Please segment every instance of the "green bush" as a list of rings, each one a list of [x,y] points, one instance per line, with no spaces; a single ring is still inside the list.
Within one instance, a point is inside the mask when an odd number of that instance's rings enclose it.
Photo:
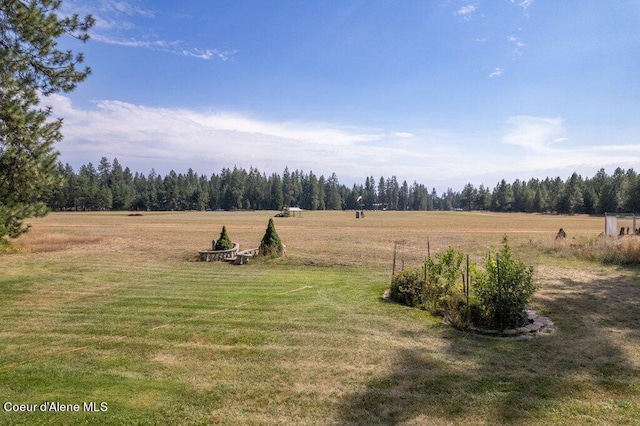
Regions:
[[[423,268],[411,268],[398,272],[392,279],[390,294],[392,300],[407,306],[415,307],[422,306],[424,295],[424,291]]]
[[[472,276],[471,291],[469,297],[464,293],[463,280],[465,270],[463,265],[464,257],[463,253],[450,247],[444,252],[436,255],[435,261],[430,259],[421,268],[411,268],[401,271],[392,278],[390,293],[392,300],[405,305],[424,309],[434,314],[443,316],[453,326],[464,329],[472,325],[503,329],[521,326],[526,319],[525,310],[535,290],[533,279],[533,269],[514,257],[506,241],[501,250],[488,258],[484,271],[479,271],[472,262],[469,266],[469,272]],[[427,269],[425,281],[425,265]]]
[[[283,253],[284,247],[275,229],[275,226],[272,218],[270,218],[268,224],[265,234],[263,238],[259,247],[259,253],[263,256],[278,255]]]
[[[477,271],[473,274],[474,282],[472,289],[480,307],[480,314],[478,319],[485,326],[497,327],[502,330],[521,326],[526,323],[526,307],[530,302],[536,288],[533,278],[533,267],[525,265],[521,260],[515,258],[506,240],[503,247],[492,255],[489,255],[485,264],[485,272]]]
[[[223,226],[219,239],[217,240],[215,245],[214,250],[228,250],[233,248],[233,244],[229,238],[225,226]]]

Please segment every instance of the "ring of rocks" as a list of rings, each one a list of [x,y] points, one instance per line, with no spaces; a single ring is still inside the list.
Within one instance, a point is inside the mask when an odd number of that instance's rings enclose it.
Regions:
[[[547,317],[538,315],[533,309],[526,309],[527,320],[527,324],[518,328],[503,330],[476,328],[478,327],[470,327],[468,330],[475,333],[486,336],[501,337],[508,337],[529,338],[535,336],[548,336],[556,331],[555,325],[551,319]],[[391,298],[389,289],[386,289],[382,297],[385,301],[395,303]]]

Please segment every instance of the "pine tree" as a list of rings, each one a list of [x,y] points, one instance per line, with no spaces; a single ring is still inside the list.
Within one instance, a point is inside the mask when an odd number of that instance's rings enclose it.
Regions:
[[[44,215],[47,211],[44,197],[59,181],[56,176],[57,153],[54,149],[54,144],[62,139],[61,120],[48,120],[52,108],[40,106],[39,95],[45,96],[60,92],[70,92],[91,73],[88,67],[79,72],[75,66],[83,62],[83,55],[57,49],[56,39],[64,35],[70,35],[82,41],[88,40],[88,30],[93,24],[93,19],[89,16],[80,21],[77,15],[61,18],[55,13],[61,6],[61,0],[32,0],[28,2],[17,0],[0,0],[0,237],[16,238],[29,228],[22,223],[25,218]]]
[[[217,240],[215,245],[214,250],[229,250],[233,248],[233,244],[228,235],[225,226],[223,226],[219,239]]]
[[[263,256],[275,255],[283,253],[284,247],[275,229],[274,223],[272,218],[270,218],[265,234],[261,242],[259,249],[259,253]]]

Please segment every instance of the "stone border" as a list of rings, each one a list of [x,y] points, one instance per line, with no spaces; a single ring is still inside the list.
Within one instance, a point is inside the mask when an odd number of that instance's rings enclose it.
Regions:
[[[552,334],[556,331],[555,325],[552,320],[547,317],[539,316],[533,309],[527,309],[526,312],[528,319],[528,324],[524,326],[514,329],[510,329],[502,331],[490,329],[482,329],[474,327],[469,328],[468,331],[486,336],[501,337],[512,337],[529,338],[533,336],[544,336]],[[382,295],[383,300],[393,303],[397,303],[391,299],[389,288]],[[447,321],[443,321],[448,325],[450,325]]]
[[[535,335],[542,336],[550,335],[556,331],[555,325],[552,320],[547,317],[539,316],[533,309],[527,309],[526,312],[528,319],[528,324],[524,326],[513,329],[508,329],[501,332],[499,330],[487,329],[482,329],[471,327],[469,330],[475,333],[488,336],[503,337],[519,337],[524,338],[531,337]]]
[[[233,242],[233,248],[228,250],[199,250],[200,260],[208,262],[215,261],[230,259],[235,259],[237,255],[239,247],[239,244]]]

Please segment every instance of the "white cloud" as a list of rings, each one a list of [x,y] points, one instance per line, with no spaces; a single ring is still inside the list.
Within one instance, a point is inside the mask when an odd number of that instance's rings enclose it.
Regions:
[[[396,132],[393,134],[397,137],[402,138],[410,138],[414,136],[412,133],[406,132]]]
[[[137,6],[135,2],[119,1],[101,1],[100,4],[100,10],[104,12],[111,13],[115,12],[125,14],[131,16],[141,16],[149,18],[155,18],[155,12],[149,9]]]
[[[455,12],[455,14],[461,16],[465,16],[473,14],[476,10],[476,6],[474,5],[468,5],[462,7]]]
[[[523,47],[526,45],[522,42],[516,37],[512,35],[508,37],[508,41],[512,43],[517,47]]]
[[[77,1],[72,0],[64,4],[63,15],[70,15],[74,14],[85,15],[91,14],[96,21],[94,26],[90,31],[91,39],[96,42],[133,48],[140,48],[169,53],[180,56],[191,57],[206,60],[214,58],[224,61],[231,60],[238,50],[224,50],[208,47],[190,46],[179,40],[167,40],[155,34],[152,25],[153,19],[157,16],[153,10],[139,6],[137,1],[113,1],[103,0],[99,2],[84,3]]]
[[[56,147],[61,153],[61,161],[69,163],[76,168],[89,162],[96,163],[101,157],[116,158],[134,171],[148,172],[152,168],[161,173],[167,173],[171,169],[184,172],[190,167],[200,173],[218,173],[224,167],[255,167],[266,173],[281,172],[285,166],[327,176],[335,172],[342,182],[360,182],[367,176],[396,175],[399,180],[416,181],[427,184],[451,186],[450,180],[458,176],[464,180],[470,174],[482,174],[489,167],[481,158],[484,154],[468,159],[468,150],[455,140],[455,136],[426,130],[418,133],[403,131],[398,132],[314,122],[282,122],[266,121],[230,112],[208,112],[171,108],[155,108],[112,100],[99,101],[92,109],[77,108],[66,96],[52,95],[45,99],[45,103],[53,107],[54,115],[64,118],[63,130],[64,140]]]
[[[523,0],[519,1],[515,0],[509,0],[512,2],[510,3],[516,4],[520,7],[526,10],[527,8],[533,4],[534,0]]]
[[[454,12],[454,15],[458,16],[462,19],[466,21],[467,21],[471,20],[474,15],[477,11],[477,6],[473,4],[472,4],[461,7]]]
[[[564,131],[562,118],[535,117],[533,116],[515,116],[509,118],[507,122],[510,128],[506,135],[502,139],[503,143],[519,146],[528,150],[536,152],[548,151],[550,144],[563,140],[560,136]]]
[[[534,0],[524,0],[519,3],[518,2],[518,6],[523,7],[521,8],[527,9],[532,3],[533,5]]]
[[[56,147],[61,153],[61,160],[75,167],[91,162],[96,163],[103,156],[117,159],[132,170],[146,173],[153,168],[163,175],[172,169],[183,173],[190,167],[199,173],[218,173],[224,167],[255,167],[264,173],[281,172],[285,166],[327,176],[335,172],[343,183],[352,182],[362,183],[366,176],[397,176],[399,180],[416,181],[442,190],[449,186],[459,190],[466,182],[483,183],[490,187],[503,177],[508,180],[550,176],[568,176],[573,170],[586,175],[603,167],[632,167],[640,162],[640,146],[633,145],[567,147],[563,118],[516,116],[507,119],[507,128],[502,138],[491,137],[475,131],[465,135],[429,130],[397,131],[352,127],[328,123],[268,121],[228,112],[206,112],[175,108],[155,108],[112,100],[99,101],[92,109],[77,108],[65,95],[50,95],[43,102],[53,107],[54,115],[64,118],[63,128],[64,140]],[[500,142],[522,148],[521,152],[515,154],[503,148]]]
[[[135,162],[140,158],[147,158],[158,164],[173,164],[176,169],[191,167],[197,163],[208,162],[212,165],[207,172],[234,165],[248,167],[252,165],[263,170],[280,171],[286,166],[327,173],[334,171],[340,175],[349,176],[356,174],[368,175],[367,167],[374,165],[379,169],[385,168],[391,158],[411,168],[414,161],[430,156],[416,151],[407,146],[379,143],[391,138],[409,140],[412,134],[408,132],[387,133],[320,123],[269,122],[231,113],[200,112],[183,109],[152,108],[113,100],[100,101],[93,110],[77,109],[66,96],[52,95],[44,102],[53,106],[55,115],[64,117],[63,131],[65,138],[59,147],[64,158],[84,158],[81,162],[95,161],[102,156],[116,157],[124,164]]]
[[[504,70],[502,68],[498,67],[488,75],[488,78],[497,78],[502,76]]]

